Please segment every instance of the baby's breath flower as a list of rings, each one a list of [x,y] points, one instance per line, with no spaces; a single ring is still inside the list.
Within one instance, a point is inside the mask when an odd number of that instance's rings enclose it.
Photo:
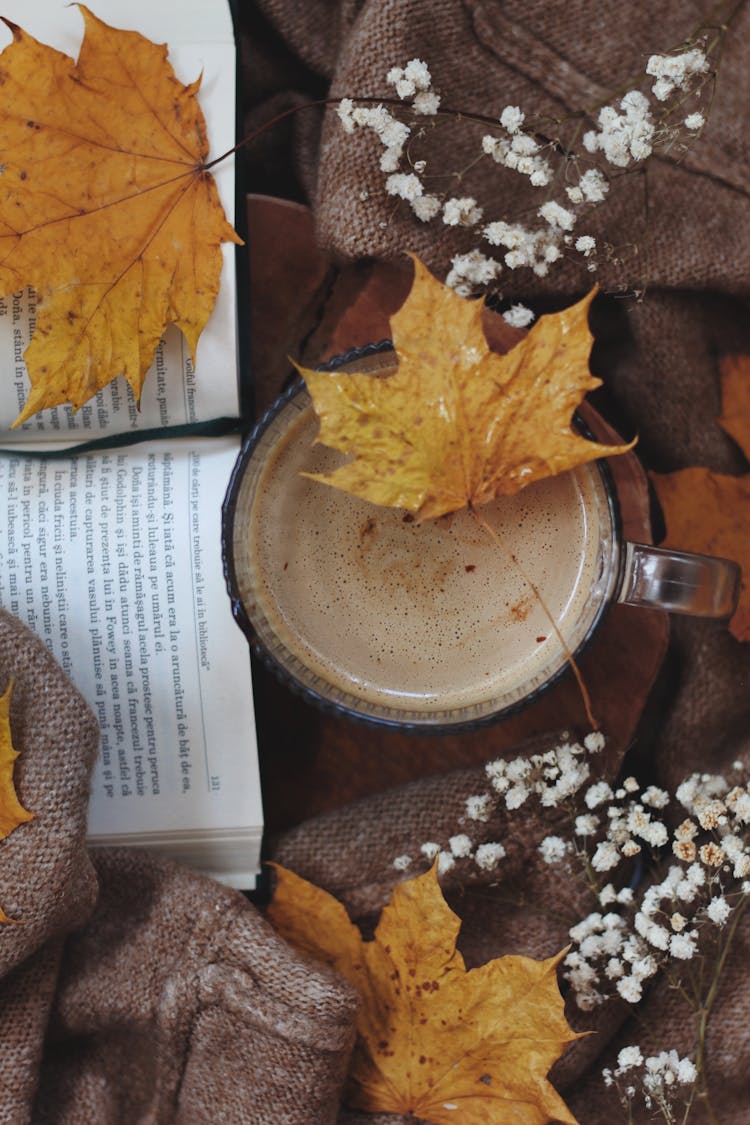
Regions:
[[[589,202],[600,202],[604,200],[609,188],[609,184],[605,176],[599,169],[591,168],[586,171],[579,180],[578,186],[585,200]]]
[[[707,917],[717,926],[723,926],[726,922],[731,912],[731,908],[723,896],[719,896],[711,899],[706,908]]]
[[[548,836],[540,842],[539,851],[545,863],[552,865],[558,863],[563,859],[570,849],[571,844],[558,836]]]
[[[619,1053],[617,1059],[617,1066],[620,1071],[624,1072],[633,1067],[640,1066],[643,1062],[643,1056],[639,1047],[635,1045],[623,1048]]]
[[[692,959],[696,951],[697,945],[697,933],[694,931],[677,933],[673,934],[670,939],[669,950],[671,956],[683,960],[687,960]]]
[[[636,930],[644,940],[657,949],[664,951],[669,948],[670,939],[672,935],[666,928],[639,912],[635,915],[634,923]]]
[[[596,911],[591,913],[574,926],[569,931],[569,935],[573,942],[579,943],[583,941],[587,936],[600,930],[602,923],[602,914]],[[571,953],[568,958],[573,957]]]
[[[699,112],[695,112],[688,115],[684,120],[684,124],[687,129],[691,131],[699,131],[705,124],[705,117]]]
[[[500,124],[511,134],[517,133],[523,124],[525,119],[525,115],[518,106],[512,106],[508,105],[503,110],[500,116]]]
[[[590,753],[597,753],[602,751],[606,743],[606,739],[601,731],[592,731],[585,736],[584,741],[584,748]]]
[[[684,930],[687,924],[687,920],[683,915],[678,912],[674,912],[670,918],[670,924],[673,930],[678,933]]]
[[[517,303],[503,313],[503,318],[511,327],[524,328],[531,324],[535,318],[534,312],[522,304]]]
[[[386,192],[390,195],[395,195],[409,201],[417,200],[423,193],[423,185],[417,176],[412,173],[396,173],[391,175],[386,179],[385,186]]]
[[[420,221],[427,222],[433,219],[438,214],[441,209],[441,203],[437,196],[429,194],[423,194],[423,195],[411,201],[412,210],[416,216]]]
[[[655,957],[651,954],[648,954],[635,960],[632,964],[632,975],[640,981],[646,980],[656,975],[659,967]]]
[[[433,91],[425,91],[423,92],[418,92],[414,98],[413,105],[415,112],[424,116],[432,116],[437,114],[441,99],[439,95]]]
[[[582,814],[575,817],[574,828],[575,834],[582,837],[590,836],[595,834],[600,822],[598,817],[594,814]],[[615,900],[614,890],[612,890],[612,897],[611,901]]]
[[[670,801],[670,797],[669,793],[662,789],[655,786],[651,785],[641,794],[641,801],[648,806],[652,808],[661,809],[667,806]]]
[[[734,877],[738,879],[743,879],[750,875],[750,855],[745,853],[739,856],[738,856],[734,864],[733,873]]]
[[[737,795],[733,803],[732,810],[735,817],[742,823],[746,823],[750,822],[750,795],[744,790],[740,790]]]
[[[564,208],[559,204],[554,201],[548,201],[539,208],[538,213],[548,224],[554,228],[567,231],[571,230],[575,224],[575,216],[573,212]]]
[[[614,904],[617,900],[617,893],[612,883],[607,884],[600,890],[598,895],[600,903],[604,906]]]
[[[336,111],[343,128],[346,133],[351,134],[355,131],[355,122],[352,115],[354,104],[351,98],[343,98],[339,103]]]
[[[652,91],[657,100],[663,101],[670,97],[675,91],[688,89],[694,76],[706,73],[708,69],[708,62],[703,51],[696,47],[678,55],[651,55],[646,66],[646,73],[657,79],[652,87]]]
[[[692,863],[686,873],[686,877],[689,883],[696,888],[702,887],[706,882],[706,873],[699,863]]]
[[[431,77],[428,67],[422,60],[415,58],[408,62],[405,68],[394,67],[389,70],[386,76],[386,83],[394,86],[399,97],[403,99],[411,97],[418,91],[428,91],[431,84]]]
[[[497,275],[501,268],[498,262],[483,255],[477,250],[473,250],[466,254],[457,255],[452,258],[452,267],[446,279],[446,285],[455,289],[460,295],[470,296],[475,286],[485,285]],[[498,773],[492,780],[493,787],[499,792],[503,792],[508,786],[508,780]]]
[[[584,801],[588,808],[593,810],[612,798],[613,794],[612,790],[608,783],[604,781],[599,781],[590,786],[584,797]]]
[[[702,863],[708,866],[718,867],[722,864],[725,858],[724,852],[720,845],[712,842],[702,846],[699,850],[699,855]]]
[[[432,842],[426,842],[421,845],[420,849],[427,859],[433,860],[440,850],[439,844]]]
[[[654,125],[651,119],[648,100],[637,89],[627,93],[620,102],[621,114],[611,106],[602,107],[598,117],[598,131],[590,130],[583,136],[583,146],[592,154],[601,151],[608,162],[618,167],[626,167],[632,160],[641,161],[651,155],[654,132]]]
[[[629,1003],[634,1004],[638,1003],[642,997],[642,986],[640,981],[632,976],[626,976],[617,981],[616,985],[617,991],[621,997]]]
[[[477,865],[484,870],[492,870],[502,858],[507,854],[502,844],[495,842],[487,842],[478,846],[474,855],[474,859]]]
[[[696,846],[692,841],[684,840],[675,840],[672,845],[672,849],[677,858],[689,863],[694,862],[697,852]]]
[[[702,800],[696,801],[695,810],[698,820],[702,828],[709,830],[718,828],[722,821],[722,817],[725,816],[727,809],[723,801],[715,800]]]
[[[666,826],[662,823],[657,821],[651,822],[643,830],[640,835],[651,847],[658,848],[666,844],[668,840],[668,832]]]
[[[492,807],[492,799],[490,794],[480,794],[471,796],[467,798],[465,804],[466,814],[470,819],[478,821],[487,821],[491,815]]]
[[[410,855],[404,854],[397,857],[393,860],[393,867],[398,871],[406,871],[411,865],[412,861]]]
[[[599,871],[607,871],[617,866],[620,860],[620,856],[616,847],[611,841],[603,841],[598,844],[591,861],[594,870]]]
[[[452,198],[446,201],[443,207],[443,223],[450,226],[469,226],[474,225],[480,221],[482,216],[482,209],[477,205],[477,201],[471,197],[464,197],[460,198]]]
[[[522,757],[517,757],[507,763],[506,774],[511,781],[516,782],[528,777],[532,770],[532,764],[529,759]]]
[[[431,84],[431,74],[426,64],[418,58],[414,58],[407,63],[404,72],[405,77],[414,83],[417,89],[422,90],[428,90]]]
[[[455,865],[455,858],[449,851],[441,850],[438,854],[438,873],[443,874],[452,869]]]
[[[596,240],[591,236],[584,235],[577,238],[575,242],[575,249],[584,255],[584,257],[588,257],[593,253],[596,248]]]
[[[450,837],[448,841],[451,853],[457,858],[462,858],[468,856],[471,852],[472,842],[468,835],[462,833]]]
[[[505,801],[506,805],[509,810],[514,810],[520,807],[528,798],[531,792],[524,784],[516,784],[505,793]]]

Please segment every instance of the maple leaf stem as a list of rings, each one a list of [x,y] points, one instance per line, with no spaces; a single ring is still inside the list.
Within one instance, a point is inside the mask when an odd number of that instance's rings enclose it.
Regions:
[[[555,619],[537,586],[525,572],[514,553],[504,544],[497,533],[491,526],[477,511],[473,506],[469,505],[469,511],[478,524],[487,532],[496,544],[510,559],[532,591],[549,621],[552,628],[565,654],[567,661],[575,676],[581,695],[587,720],[592,731],[600,730],[600,725],[593,714],[590,696],[575,658],[564,638]]]
[[[344,96],[316,99],[300,103],[281,112],[259,126],[240,140],[237,144],[217,157],[202,165],[202,170],[207,171],[244,148],[277,124],[299,112],[322,106],[338,106]],[[467,120],[481,124],[496,127],[498,123],[497,118],[484,114],[446,107],[439,108],[434,116],[441,116]],[[353,99],[359,104],[384,105],[396,107],[415,116],[421,116],[412,110],[399,99],[385,96],[374,97],[354,95]]]

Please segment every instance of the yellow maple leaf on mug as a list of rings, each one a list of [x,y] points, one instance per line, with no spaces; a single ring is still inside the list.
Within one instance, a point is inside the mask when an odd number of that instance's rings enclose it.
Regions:
[[[300,368],[320,420],[319,442],[353,456],[352,460],[332,472],[315,478],[380,505],[403,508],[423,518],[435,518],[467,506],[476,507],[589,461],[628,451],[634,443],[609,446],[585,439],[573,426],[573,414],[587,392],[601,385],[588,368],[593,338],[588,327],[588,311],[595,289],[575,305],[542,319],[504,356],[490,350],[482,326],[483,302],[463,298],[436,279],[415,257],[413,286],[404,304],[391,319],[391,332],[399,365],[388,378],[342,372],[318,372]]]

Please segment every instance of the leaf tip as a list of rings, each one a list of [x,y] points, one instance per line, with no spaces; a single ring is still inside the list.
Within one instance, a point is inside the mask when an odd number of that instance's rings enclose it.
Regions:
[[[20,26],[5,16],[0,16],[0,19],[7,27],[11,31],[14,41],[20,41],[23,37],[23,31]]]

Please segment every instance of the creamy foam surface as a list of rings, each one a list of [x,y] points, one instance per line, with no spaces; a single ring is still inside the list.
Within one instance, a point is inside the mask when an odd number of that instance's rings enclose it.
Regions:
[[[301,477],[300,472],[326,472],[343,460],[340,454],[313,443],[319,425],[311,407],[300,414],[293,410],[294,423],[262,467],[248,530],[247,550],[252,578],[252,617],[258,608],[286,647],[324,680],[374,705],[424,711],[469,707],[490,699],[523,694],[565,660],[558,637],[526,578],[535,584],[571,648],[581,641],[597,609],[589,609],[590,593],[599,576],[603,484],[593,465],[533,485],[514,496],[499,499],[481,509],[482,517],[496,530],[505,549],[499,547],[467,510],[420,524],[402,510],[377,507],[324,484]]]

